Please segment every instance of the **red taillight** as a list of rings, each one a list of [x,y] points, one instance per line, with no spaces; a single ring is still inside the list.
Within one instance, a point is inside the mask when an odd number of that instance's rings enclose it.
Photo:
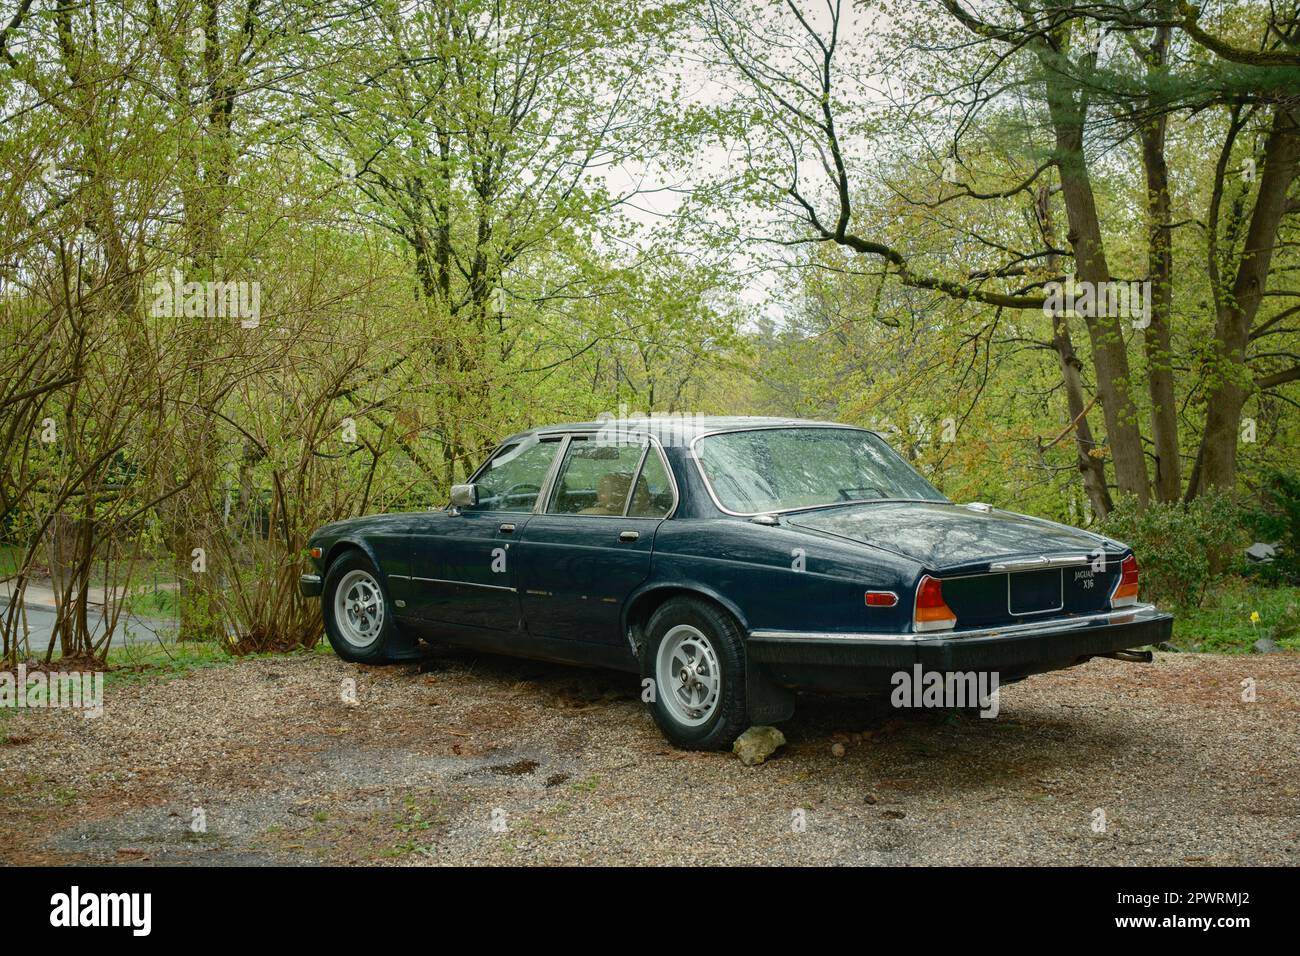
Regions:
[[[314,559],[319,559],[322,555],[322,549],[319,547],[312,547],[310,550],[310,557]]]
[[[1135,556],[1130,554],[1121,561],[1121,572],[1120,577],[1111,595],[1111,606],[1115,607],[1129,605],[1137,603],[1139,586],[1139,569]]]
[[[891,591],[867,591],[865,594],[865,605],[875,607],[891,607],[896,605],[898,601],[897,595]]]
[[[943,599],[941,581],[925,574],[918,583],[914,615],[914,631],[944,630],[954,628],[956,621],[956,616]]]

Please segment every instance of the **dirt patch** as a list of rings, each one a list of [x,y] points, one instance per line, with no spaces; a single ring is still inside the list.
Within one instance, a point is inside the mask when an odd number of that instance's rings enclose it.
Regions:
[[[529,759],[523,759],[512,762],[492,766],[488,768],[492,773],[509,776],[518,776],[530,774],[540,765],[538,761]]]
[[[173,679],[109,685],[101,719],[66,711],[23,711],[8,715],[0,758],[0,860],[11,863],[371,864],[514,863],[1295,864],[1300,858],[1300,655],[1232,656],[1161,654],[1150,667],[1103,660],[1004,688],[996,719],[940,712],[895,712],[849,700],[806,698],[783,730],[789,742],[761,767],[745,768],[731,755],[677,752],[664,741],[640,703],[636,677],[462,654],[444,654],[418,665],[362,668],[323,654],[238,662]]]

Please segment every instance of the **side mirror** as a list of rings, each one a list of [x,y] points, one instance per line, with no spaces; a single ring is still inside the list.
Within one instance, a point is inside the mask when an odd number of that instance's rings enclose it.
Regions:
[[[450,493],[450,503],[452,507],[457,508],[471,507],[477,505],[478,501],[477,485],[471,483],[452,485]]]

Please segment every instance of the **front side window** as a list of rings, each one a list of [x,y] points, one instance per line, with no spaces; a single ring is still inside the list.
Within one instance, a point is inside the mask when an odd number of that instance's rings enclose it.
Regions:
[[[548,513],[622,516],[629,491],[644,449],[645,444],[611,444],[585,438],[573,438],[558,474]]]
[[[873,433],[856,429],[793,427],[742,431],[706,436],[695,444],[699,464],[718,501],[728,510],[746,515],[847,502],[891,499],[944,501],[948,500]]]
[[[532,511],[560,444],[558,440],[543,441],[526,441],[506,446],[499,450],[476,479],[478,504],[461,510],[527,513]]]

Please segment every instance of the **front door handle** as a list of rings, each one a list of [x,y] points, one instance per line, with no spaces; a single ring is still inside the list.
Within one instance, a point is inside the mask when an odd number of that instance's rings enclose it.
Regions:
[[[499,526],[499,531],[502,533],[509,534],[514,532],[516,526],[512,523],[504,523]]]
[[[619,540],[623,542],[629,542],[636,541],[639,537],[639,532],[632,530],[624,530],[619,535]]]

